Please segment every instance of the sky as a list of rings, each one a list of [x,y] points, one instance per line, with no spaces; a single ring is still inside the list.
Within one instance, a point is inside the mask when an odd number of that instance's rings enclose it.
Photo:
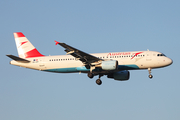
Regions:
[[[28,1],[20,0],[13,1],[8,0],[4,1],[0,1],[0,38],[1,42],[0,47],[1,65],[0,94],[0,120],[57,120],[61,119],[66,120],[115,120],[119,119],[128,120],[180,120],[180,97],[179,93],[180,89],[179,71],[180,65],[178,62],[180,58],[178,54],[180,50],[180,14],[179,0],[111,0],[50,0],[41,1],[33,0]],[[13,66],[8,63],[12,60],[4,55],[9,54],[18,56],[14,39],[13,32],[22,32],[41,53],[45,55],[62,55],[66,54],[61,46],[55,46],[54,40],[68,44],[87,53],[119,52],[149,50],[162,52],[173,60],[173,65],[166,67],[152,70],[153,79],[148,79],[148,70],[130,70],[130,79],[127,81],[116,81],[105,76],[101,77],[103,83],[99,87],[95,82],[97,76],[90,80],[86,74],[73,73],[69,74],[44,72]]]

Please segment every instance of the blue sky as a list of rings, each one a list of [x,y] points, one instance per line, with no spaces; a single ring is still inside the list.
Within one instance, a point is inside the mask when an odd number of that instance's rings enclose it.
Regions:
[[[89,1],[79,0],[62,0],[40,1],[35,0],[27,1],[20,0],[14,1],[5,0],[0,2],[0,13],[1,17],[0,36],[1,41],[0,48],[1,62],[0,97],[0,120],[47,120],[51,119],[54,120],[64,119],[62,120],[90,120],[94,119],[105,120],[113,119],[136,120],[180,120],[180,98],[179,93],[180,89],[179,70],[180,66],[178,62],[180,58],[178,54],[180,50],[180,14],[179,0],[153,0],[149,1],[135,0],[128,0],[124,1],[118,0],[93,0]],[[9,64],[10,59],[4,55],[9,54],[17,55],[13,32],[23,32],[26,36],[41,53],[45,55],[65,55],[64,49],[59,46],[55,46],[54,40],[66,43],[88,53],[94,53],[109,52],[150,50],[162,52],[172,59],[174,63],[169,67],[151,70],[154,77],[151,81],[148,77],[148,70],[130,71],[131,76],[129,81],[120,82],[102,77],[103,84],[99,86],[95,84],[96,77],[90,80],[86,74],[62,74],[43,72],[13,66]]]

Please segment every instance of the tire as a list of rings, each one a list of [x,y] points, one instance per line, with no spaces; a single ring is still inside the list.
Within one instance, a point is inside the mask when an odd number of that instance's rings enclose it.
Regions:
[[[92,79],[94,76],[95,75],[89,72],[87,76]]]
[[[97,79],[96,82],[96,84],[101,85],[102,83],[103,82],[99,79]]]
[[[149,77],[151,79],[154,77],[150,74]]]

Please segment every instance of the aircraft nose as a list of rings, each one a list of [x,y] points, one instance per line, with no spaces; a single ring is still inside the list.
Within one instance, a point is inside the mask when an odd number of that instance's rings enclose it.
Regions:
[[[173,62],[173,60],[169,58],[166,60],[167,64],[167,65],[171,65]]]

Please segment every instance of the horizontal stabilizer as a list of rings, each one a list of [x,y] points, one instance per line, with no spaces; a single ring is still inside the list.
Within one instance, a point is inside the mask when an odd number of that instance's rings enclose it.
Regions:
[[[12,59],[18,62],[27,63],[31,62],[30,61],[16,56],[12,55],[5,55]]]

